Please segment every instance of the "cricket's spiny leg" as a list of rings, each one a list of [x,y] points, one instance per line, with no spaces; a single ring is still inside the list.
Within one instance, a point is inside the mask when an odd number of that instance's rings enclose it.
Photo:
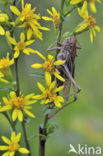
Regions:
[[[55,48],[47,49],[47,51],[61,50],[61,47],[53,47]]]
[[[69,79],[71,80],[74,85],[78,90],[79,93],[81,89],[75,81],[72,76],[67,66],[64,64],[63,66]]]
[[[75,85],[72,83],[73,87],[74,95],[74,99],[77,100],[77,93]]]
[[[49,48],[50,50],[56,43],[56,41],[50,45],[47,50],[47,52]]]

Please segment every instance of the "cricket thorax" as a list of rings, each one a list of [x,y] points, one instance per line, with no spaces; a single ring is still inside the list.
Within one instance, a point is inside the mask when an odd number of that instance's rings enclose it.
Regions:
[[[59,53],[57,59],[66,60],[70,59],[73,55],[75,58],[76,52],[76,41],[75,37],[68,37],[70,38],[66,38],[63,42],[63,44]]]

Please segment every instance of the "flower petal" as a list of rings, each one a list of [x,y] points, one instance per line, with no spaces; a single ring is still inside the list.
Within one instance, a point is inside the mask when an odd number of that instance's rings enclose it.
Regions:
[[[60,60],[58,60],[54,62],[54,65],[61,65],[65,63],[65,59],[64,61]]]
[[[28,40],[30,41],[26,41],[25,44],[27,46],[31,45],[35,40]]]
[[[28,110],[24,109],[25,113],[29,116],[33,118],[35,118],[35,115],[34,115],[30,112]]]
[[[11,141],[14,141],[16,136],[16,134],[14,130],[11,135]]]
[[[8,146],[0,146],[0,150],[8,150]]]
[[[91,0],[90,4],[90,8],[93,13],[97,13],[96,12],[95,2],[92,2]]]
[[[49,17],[43,16],[42,15],[42,19],[46,21],[53,21],[53,19]]]
[[[20,51],[15,51],[14,56],[14,58],[18,58],[20,54]]]
[[[83,1],[81,0],[71,0],[70,3],[70,4],[74,4],[72,5],[77,4]]]
[[[21,110],[19,110],[18,118],[21,123],[23,120],[23,114]]]
[[[32,29],[29,28],[27,32],[27,40],[30,40],[32,36],[33,32]]]
[[[56,107],[61,108],[62,106],[59,101],[55,100],[54,102],[56,106]]]
[[[13,91],[10,92],[10,97],[12,98],[16,98],[16,93]]]
[[[12,119],[14,122],[17,118],[19,113],[19,110],[18,109],[14,109],[14,111],[12,113]]]
[[[42,64],[34,64],[30,66],[33,68],[41,68],[42,66]]]
[[[25,40],[25,34],[22,32],[21,31],[20,37],[20,41],[24,42]]]
[[[10,10],[15,14],[18,15],[20,15],[20,11],[14,6],[10,6]]]
[[[10,144],[11,142],[9,139],[4,136],[1,137],[3,141],[7,144]]]
[[[18,142],[19,142],[21,137],[21,133],[18,133],[15,138],[15,141]]]
[[[40,83],[38,82],[37,84],[40,90],[41,90],[44,94],[45,90],[44,86]]]
[[[0,35],[4,35],[5,33],[5,32],[2,26],[0,26]]]
[[[45,78],[47,87],[48,86],[50,86],[51,82],[51,76],[49,72],[45,72]]]
[[[3,97],[3,101],[5,104],[6,105],[10,104],[9,103],[8,99],[5,97]]]
[[[28,152],[30,151],[25,148],[19,148],[19,150],[17,150],[21,153],[26,154],[30,153]]]
[[[56,86],[56,81],[53,81],[50,85],[49,89],[51,90],[52,89]]]
[[[1,156],[9,156],[9,151],[7,152],[6,152]]]
[[[57,88],[54,90],[55,93],[61,91],[59,90],[63,90],[64,86],[61,86]]]
[[[90,38],[92,44],[93,42],[93,34],[91,30],[90,32]]]
[[[52,73],[56,76],[55,77],[64,82],[65,82],[65,79],[61,76],[57,73],[59,72],[57,72]]]
[[[31,98],[35,99],[41,99],[42,97],[42,95],[36,95]]]

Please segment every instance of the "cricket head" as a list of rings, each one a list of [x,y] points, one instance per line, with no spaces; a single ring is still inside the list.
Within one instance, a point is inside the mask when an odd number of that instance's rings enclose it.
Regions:
[[[76,45],[77,40],[76,37],[69,37],[65,39],[63,43],[65,44],[63,45],[69,45],[75,47],[73,46],[77,46]]]

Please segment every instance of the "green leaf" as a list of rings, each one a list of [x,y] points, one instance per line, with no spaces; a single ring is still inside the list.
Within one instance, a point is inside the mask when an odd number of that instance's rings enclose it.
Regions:
[[[0,86],[0,91],[5,90],[12,90],[12,88],[10,87],[5,87],[1,88]]]
[[[41,73],[35,72],[31,74],[31,76],[38,77],[44,79],[44,73]]]
[[[71,33],[70,32],[66,32],[63,34],[63,38],[65,38],[69,37]]]
[[[44,107],[43,112],[44,115],[50,114],[51,113],[51,109],[50,109],[46,107]]]
[[[50,134],[54,132],[56,128],[57,130],[58,128],[58,126],[56,124],[52,123],[48,123],[46,126],[47,130],[47,134]]]

